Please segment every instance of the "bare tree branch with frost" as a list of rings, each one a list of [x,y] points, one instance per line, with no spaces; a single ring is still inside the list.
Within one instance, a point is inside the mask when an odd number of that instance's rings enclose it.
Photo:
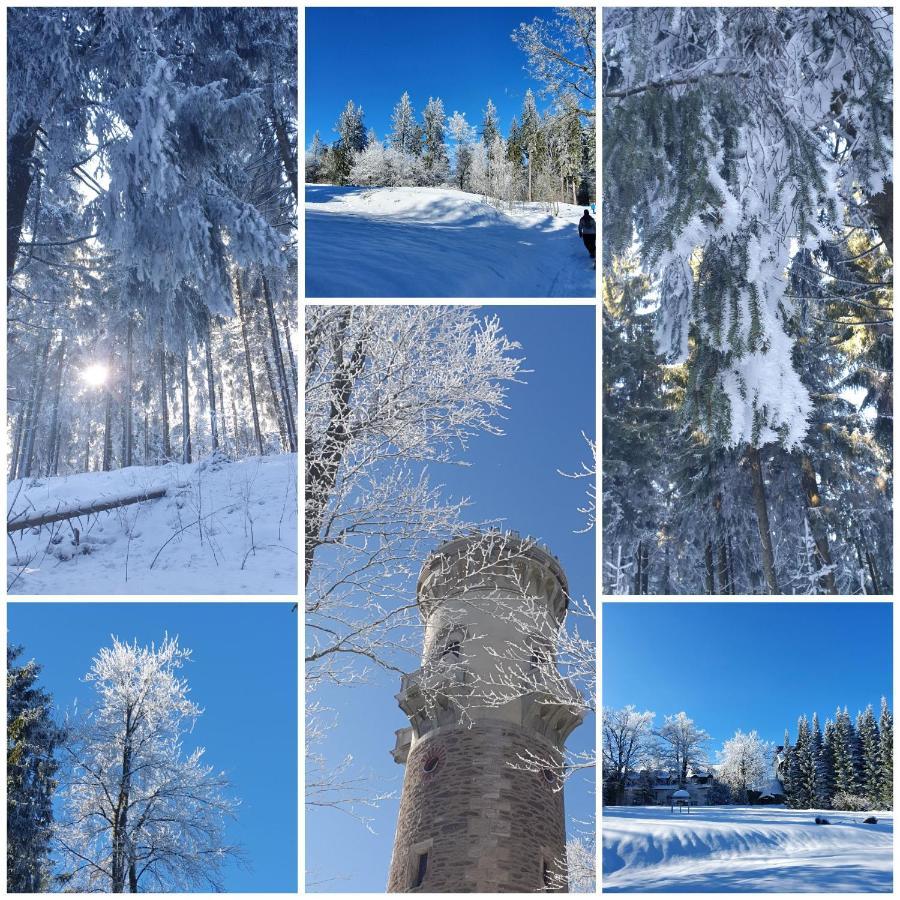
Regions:
[[[433,547],[470,526],[464,521],[465,499],[448,499],[442,486],[430,483],[428,466],[435,463],[463,464],[468,441],[479,433],[501,435],[508,386],[523,375],[519,346],[504,335],[497,317],[480,317],[471,307],[430,305],[426,306],[310,306],[306,317],[305,467],[307,683],[312,690],[323,684],[351,684],[366,678],[372,668],[401,672],[422,644],[413,590],[421,565]],[[360,804],[355,778],[341,766],[329,774],[318,756],[310,770],[316,774],[307,787],[310,797],[351,798],[351,806]],[[312,717],[319,715],[313,699]]]
[[[101,649],[84,679],[96,688],[96,707],[68,724],[70,737],[61,788],[63,812],[55,828],[54,838],[63,866],[59,881],[66,891],[138,892],[137,891],[222,890],[221,873],[228,860],[241,857],[239,848],[226,840],[225,821],[235,817],[238,801],[231,798],[228,778],[203,762],[204,748],[185,754],[182,741],[202,711],[188,696],[188,684],[177,672],[192,654],[166,635],[159,647],[123,643],[114,637],[112,647]]]

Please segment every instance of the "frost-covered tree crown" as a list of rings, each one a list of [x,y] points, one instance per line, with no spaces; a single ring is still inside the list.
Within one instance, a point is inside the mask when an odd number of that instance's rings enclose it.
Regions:
[[[111,891],[221,889],[221,868],[239,852],[226,836],[226,821],[234,817],[238,804],[231,796],[227,776],[203,762],[204,748],[184,749],[184,740],[203,711],[189,696],[188,683],[178,672],[191,658],[191,652],[167,635],[158,646],[123,642],[114,637],[111,647],[101,648],[85,678],[97,696],[91,711],[73,720],[62,792],[64,813],[57,826],[56,843],[63,862],[60,881],[67,889]]]

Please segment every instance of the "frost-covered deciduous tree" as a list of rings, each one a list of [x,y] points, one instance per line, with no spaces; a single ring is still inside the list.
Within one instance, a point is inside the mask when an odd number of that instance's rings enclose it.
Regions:
[[[431,484],[429,469],[439,464],[464,462],[467,441],[479,433],[500,435],[508,385],[521,377],[520,346],[506,337],[497,317],[482,318],[466,307],[428,306],[367,307],[309,307],[306,320],[306,673],[311,689],[323,682],[351,683],[363,679],[371,665],[399,672],[420,647],[412,588],[425,559],[435,546],[466,528],[464,499],[448,499],[441,487]]]
[[[690,769],[705,765],[707,758],[705,746],[711,736],[704,730],[697,727],[693,720],[682,711],[676,714],[665,717],[664,723],[655,733],[661,742],[662,754],[668,761],[678,780],[679,786],[684,787]]]
[[[528,56],[529,70],[538,80],[544,83],[546,92],[559,102],[565,95],[577,96],[581,114],[593,120],[595,115],[596,81],[596,8],[565,7],[556,9],[554,19],[547,21],[538,17],[529,24],[523,23],[513,33],[512,38]]]
[[[602,716],[602,747],[604,790],[604,803],[623,805],[625,798],[625,789],[629,775],[637,771],[648,759],[653,732],[652,730],[655,713],[649,711],[639,712],[632,704],[620,709],[604,708]]]
[[[7,646],[7,771],[6,782],[7,804],[7,892],[12,893],[37,893],[48,891],[51,886],[50,846],[53,822],[52,800],[57,786],[58,750],[66,734],[53,720],[52,696],[36,684],[42,667],[33,660],[21,665],[17,661],[24,648]]]
[[[726,741],[720,754],[719,766],[716,776],[728,786],[741,804],[748,802],[748,791],[755,788],[768,779],[771,770],[770,761],[773,747],[767,742],[762,740],[755,730],[745,734],[739,730],[732,738]]]
[[[220,873],[227,862],[240,852],[228,839],[225,823],[234,817],[239,802],[232,798],[227,777],[203,762],[204,748],[185,752],[184,740],[202,709],[189,698],[187,681],[178,672],[192,654],[167,635],[158,647],[124,643],[114,638],[111,647],[101,648],[85,678],[96,691],[96,706],[71,722],[62,789],[63,812],[55,831],[55,842],[62,861],[60,880],[67,890],[122,892],[221,889]]]
[[[446,501],[441,490],[430,485],[427,468],[436,464],[463,461],[467,441],[478,432],[500,435],[507,385],[519,379],[522,360],[515,355],[520,346],[506,337],[497,317],[482,319],[466,308],[441,306],[376,308],[378,307],[312,307],[307,314],[306,353],[306,558],[308,663],[317,662],[312,678],[331,657],[382,656],[367,643],[403,603],[407,577],[415,577],[428,550],[461,527],[464,501]]]

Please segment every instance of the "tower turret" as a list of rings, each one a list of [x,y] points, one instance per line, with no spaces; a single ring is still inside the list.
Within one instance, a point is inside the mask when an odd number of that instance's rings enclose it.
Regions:
[[[406,766],[388,885],[390,892],[522,892],[565,890],[565,821],[561,777],[565,739],[582,720],[580,697],[558,671],[555,658],[556,636],[564,621],[569,586],[558,560],[542,547],[513,533],[488,532],[452,540],[438,548],[424,565],[417,586],[417,600],[424,628],[422,667],[403,677],[397,699],[411,724],[398,732],[393,758]]]

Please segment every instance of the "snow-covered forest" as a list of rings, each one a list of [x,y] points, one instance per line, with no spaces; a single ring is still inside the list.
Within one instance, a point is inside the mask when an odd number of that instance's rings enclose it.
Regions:
[[[446,111],[441,97],[430,97],[418,118],[407,91],[399,98],[391,118],[391,133],[381,139],[365,125],[363,107],[350,99],[340,113],[335,128],[339,138],[325,143],[317,130],[306,156],[306,181],[312,183],[347,184],[381,186],[452,186],[507,202],[522,201],[590,203],[595,194],[595,67],[596,17],[594,9],[569,7],[557,10],[551,22],[538,17],[531,24],[522,23],[511,37],[527,56],[532,73],[553,105],[540,113],[533,90],[526,90],[520,115],[514,116],[504,137],[495,105],[489,97],[477,123],[468,121],[466,111]]]
[[[92,508],[127,498],[153,484],[197,509],[193,525],[182,517],[167,531],[148,530],[157,547],[180,528],[176,542],[203,554],[204,509],[197,463],[214,454],[217,468],[239,459],[284,454],[287,469],[271,497],[239,496],[239,476],[216,502],[230,505],[288,498],[281,553],[293,552],[296,529],[296,489],[291,487],[297,447],[296,285],[297,139],[296,11],[284,8],[12,8],[8,20],[8,467],[11,528],[28,521],[29,528],[11,531],[10,561],[18,589],[28,590],[28,568],[65,536],[78,549],[57,559],[88,553],[87,532],[97,535],[111,518]],[[239,544],[210,565],[240,565],[247,550],[259,547],[244,523]],[[65,480],[77,473],[106,473],[142,466],[121,478],[81,479],[76,497]],[[51,524],[44,517],[78,508],[84,513],[73,530],[71,517]],[[133,523],[115,527],[131,546]],[[106,587],[99,572],[84,593]],[[195,468],[174,474],[165,467],[174,462]],[[273,590],[269,583],[257,580],[249,589]],[[295,581],[287,577],[281,590],[293,593]]]
[[[596,201],[595,83],[596,10],[568,6],[518,26],[511,36],[535,87],[525,90],[520,111],[504,125],[487,87],[481,110],[451,110],[440,96],[432,96],[417,110],[407,89],[399,96],[391,114],[389,132],[380,135],[366,125],[364,88],[340,110],[335,109],[334,139],[317,129],[306,151],[308,296],[458,297],[463,296],[596,296],[594,272],[576,227],[583,208]],[[398,255],[407,262],[404,271],[393,265]]]
[[[603,372],[603,509],[605,590],[617,594],[889,594],[892,589],[892,13],[883,9],[674,8],[605,10],[603,36]]]

